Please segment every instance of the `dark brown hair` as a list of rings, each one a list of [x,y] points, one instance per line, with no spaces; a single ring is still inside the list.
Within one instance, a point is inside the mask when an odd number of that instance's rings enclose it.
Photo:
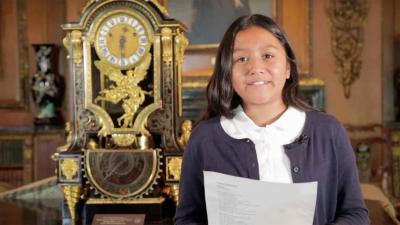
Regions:
[[[315,110],[298,97],[298,91],[299,77],[297,69],[297,65],[294,52],[289,43],[287,36],[280,27],[276,24],[274,20],[266,16],[255,14],[254,15],[244,16],[239,18],[232,23],[224,35],[218,49],[214,70],[207,87],[207,107],[201,119],[204,120],[216,116],[224,116],[229,118],[233,117],[232,109],[236,108],[242,101],[233,88],[231,79],[233,60],[233,53],[234,43],[237,33],[250,27],[255,26],[263,28],[273,34],[283,46],[286,53],[287,59],[290,64],[290,78],[286,80],[282,93],[283,102],[288,106],[292,106],[304,111]]]

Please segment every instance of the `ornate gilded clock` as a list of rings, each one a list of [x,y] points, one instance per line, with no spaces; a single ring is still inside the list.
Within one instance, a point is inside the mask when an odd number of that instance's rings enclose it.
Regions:
[[[87,155],[85,164],[88,165],[88,173],[90,179],[99,190],[106,195],[118,199],[133,197],[135,197],[139,194],[144,193],[143,189],[151,185],[154,180],[152,176],[156,175],[158,165],[153,163],[157,158],[157,152],[150,150],[131,150],[132,152],[117,150],[110,151],[104,150],[93,150],[87,152]]]
[[[169,204],[177,197],[181,158],[183,146],[180,128],[183,120],[180,116],[182,110],[180,83],[184,50],[188,44],[184,34],[184,27],[176,20],[169,18],[164,8],[156,0],[92,0],[84,8],[79,22],[66,24],[62,27],[68,32],[63,42],[67,50],[73,85],[73,128],[69,137],[69,143],[60,148],[56,158],[58,162],[58,181],[65,194],[65,206],[63,211],[64,223],[90,224],[95,213],[133,213],[146,214],[147,220],[161,220],[173,210]]]

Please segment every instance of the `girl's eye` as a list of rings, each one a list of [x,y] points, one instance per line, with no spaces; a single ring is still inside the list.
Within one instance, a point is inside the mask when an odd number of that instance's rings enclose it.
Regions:
[[[265,54],[264,57],[265,59],[269,59],[273,58],[273,55],[269,54]]]
[[[235,62],[246,62],[248,60],[247,57],[240,57],[236,58]]]

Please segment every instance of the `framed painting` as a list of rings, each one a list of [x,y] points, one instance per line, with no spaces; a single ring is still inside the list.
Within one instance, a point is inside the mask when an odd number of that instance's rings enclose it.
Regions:
[[[189,48],[198,48],[217,47],[224,33],[232,22],[237,18],[241,16],[256,13],[266,15],[272,17],[276,17],[276,0],[167,0],[166,2],[169,13],[170,16],[182,22],[187,26],[188,30],[186,34],[189,40]]]

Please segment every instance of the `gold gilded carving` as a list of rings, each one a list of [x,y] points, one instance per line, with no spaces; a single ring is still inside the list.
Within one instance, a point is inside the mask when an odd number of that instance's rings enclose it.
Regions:
[[[178,205],[179,199],[179,184],[175,183],[177,184],[172,184],[169,186],[164,187],[162,191],[163,194],[170,197],[172,199],[173,199],[176,204],[177,205]]]
[[[136,67],[133,72],[131,69],[126,72],[126,75],[122,74],[120,70],[114,68],[106,63],[102,61],[96,61],[95,64],[100,71],[102,75],[107,76],[110,80],[114,82],[116,86],[112,85],[109,86],[109,89],[106,88],[100,91],[99,96],[95,100],[96,102],[101,100],[110,102],[116,104],[122,100],[122,107],[124,111],[123,115],[117,119],[118,125],[124,128],[133,127],[133,120],[134,116],[139,108],[145,100],[145,94],[151,95],[153,93],[142,90],[138,83],[140,83],[145,77],[151,61],[151,55],[150,53],[145,56],[143,63]]]
[[[98,144],[97,143],[94,139],[90,139],[87,144],[87,149],[97,149],[98,148]]]
[[[184,54],[185,50],[188,45],[189,44],[187,39],[184,35],[184,34],[180,32],[176,35],[175,39],[175,43],[176,63],[178,82],[178,108],[179,116],[182,116],[183,107],[182,100],[182,71],[184,58]]]
[[[75,64],[80,65],[82,62],[82,54],[83,56],[82,49],[82,34],[81,32],[77,30],[73,30],[72,32],[63,39],[63,43],[65,47],[69,52],[68,51],[69,55],[67,56],[68,60],[71,56],[72,53],[73,60]],[[72,45],[72,51],[71,53],[70,50],[71,49],[69,46]]]
[[[182,133],[180,137],[179,138],[179,142],[183,148],[184,147],[185,147],[190,137],[192,129],[192,121],[190,120],[184,120],[181,126],[182,130]]]
[[[346,98],[350,97],[351,86],[359,76],[362,63],[360,58],[363,46],[363,28],[362,26],[368,13],[367,0],[330,0],[330,5],[328,9],[328,13],[332,24],[331,30],[332,50],[335,57],[337,72],[340,81],[344,89],[344,94]]]
[[[159,204],[165,201],[165,198],[163,197],[160,197],[156,198],[149,198],[131,199],[127,199],[122,200],[118,199],[103,199],[93,198],[89,198],[86,203],[89,204],[131,204],[129,203],[136,204]]]
[[[166,158],[167,164],[167,180],[170,181],[179,181],[181,173],[182,158],[180,157],[168,157]]]
[[[133,134],[112,134],[112,138],[115,144],[116,144],[123,147],[129,146],[135,143],[136,141],[136,136]]]
[[[63,186],[63,191],[70,213],[73,225],[76,224],[76,206],[79,200],[82,193],[82,189],[81,186],[75,185],[66,185],[68,186]]]
[[[138,142],[139,149],[144,150],[149,149],[150,145],[150,136],[148,135],[143,134],[139,137]]]
[[[161,31],[162,36],[161,38],[163,49],[162,58],[164,63],[168,65],[171,65],[172,59],[172,31],[170,28],[166,27],[163,27]]]
[[[70,147],[72,143],[73,131],[71,122],[66,122],[65,125],[65,130],[67,135],[66,140],[66,144],[58,147],[55,149],[59,152],[63,152],[67,151],[69,147]]]
[[[103,118],[99,118],[99,121],[101,128],[98,132],[97,135],[100,137],[106,137],[109,132],[110,129],[108,125],[107,127],[107,123],[104,123],[102,119]]]
[[[62,159],[60,163],[60,167],[62,175],[67,179],[65,180],[73,180],[73,177],[76,176],[77,173],[79,169],[79,166],[76,160],[70,159]]]
[[[179,201],[179,185],[177,184],[172,184],[171,187],[171,195],[170,195],[175,202],[177,205]]]

